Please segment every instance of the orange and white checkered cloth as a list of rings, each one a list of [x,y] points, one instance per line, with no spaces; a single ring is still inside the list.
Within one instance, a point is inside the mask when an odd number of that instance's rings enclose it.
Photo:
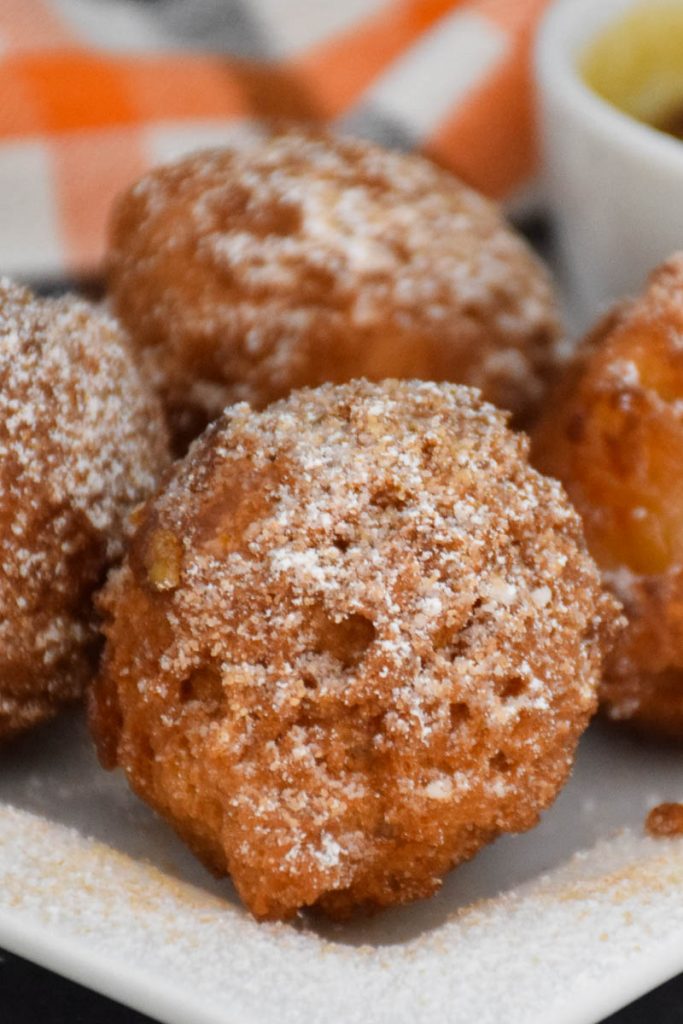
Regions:
[[[405,148],[419,148],[491,196],[509,197],[528,180],[536,164],[529,53],[533,30],[548,0],[0,0],[0,271],[31,278],[94,273],[101,258],[106,220],[112,198],[149,166],[195,148],[228,140],[234,127],[258,116],[319,119],[342,130]]]

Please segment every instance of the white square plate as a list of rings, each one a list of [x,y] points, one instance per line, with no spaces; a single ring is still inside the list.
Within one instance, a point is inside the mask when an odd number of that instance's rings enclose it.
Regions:
[[[130,794],[122,778],[99,770],[79,716],[71,716],[3,751],[0,756],[0,944],[170,1024],[499,1024],[590,1024],[683,969],[683,840],[652,840],[643,834],[643,818],[653,803],[683,798],[682,751],[646,745],[597,724],[582,741],[574,776],[540,826],[524,836],[503,838],[450,876],[436,898],[343,927],[304,918],[295,925],[256,924],[240,906],[229,883],[212,880],[164,824]]]

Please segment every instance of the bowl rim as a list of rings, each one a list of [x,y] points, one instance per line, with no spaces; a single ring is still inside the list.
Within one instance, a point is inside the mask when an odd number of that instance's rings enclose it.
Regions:
[[[629,9],[648,6],[649,0],[582,0],[556,0],[542,18],[534,49],[534,70],[540,94],[560,101],[566,108],[570,107],[608,141],[637,152],[641,156],[656,157],[660,163],[683,172],[683,142],[625,113],[591,89],[578,72],[578,57],[598,34]],[[683,7],[683,0],[657,0],[662,6]]]

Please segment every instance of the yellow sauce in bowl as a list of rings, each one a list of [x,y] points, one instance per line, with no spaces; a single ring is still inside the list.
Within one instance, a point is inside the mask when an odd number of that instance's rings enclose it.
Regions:
[[[602,32],[591,43],[582,57],[580,69],[586,82],[597,94],[630,116],[683,140],[683,0],[645,0]]]

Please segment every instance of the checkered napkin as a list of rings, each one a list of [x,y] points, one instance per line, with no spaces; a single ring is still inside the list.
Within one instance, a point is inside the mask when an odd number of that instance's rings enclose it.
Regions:
[[[244,122],[259,116],[319,119],[342,130],[404,148],[419,148],[489,194],[508,198],[528,180],[535,163],[529,57],[530,39],[546,0],[0,0],[0,271],[34,279],[96,273],[102,253],[107,215],[113,197],[149,166],[195,148],[225,142]]]

